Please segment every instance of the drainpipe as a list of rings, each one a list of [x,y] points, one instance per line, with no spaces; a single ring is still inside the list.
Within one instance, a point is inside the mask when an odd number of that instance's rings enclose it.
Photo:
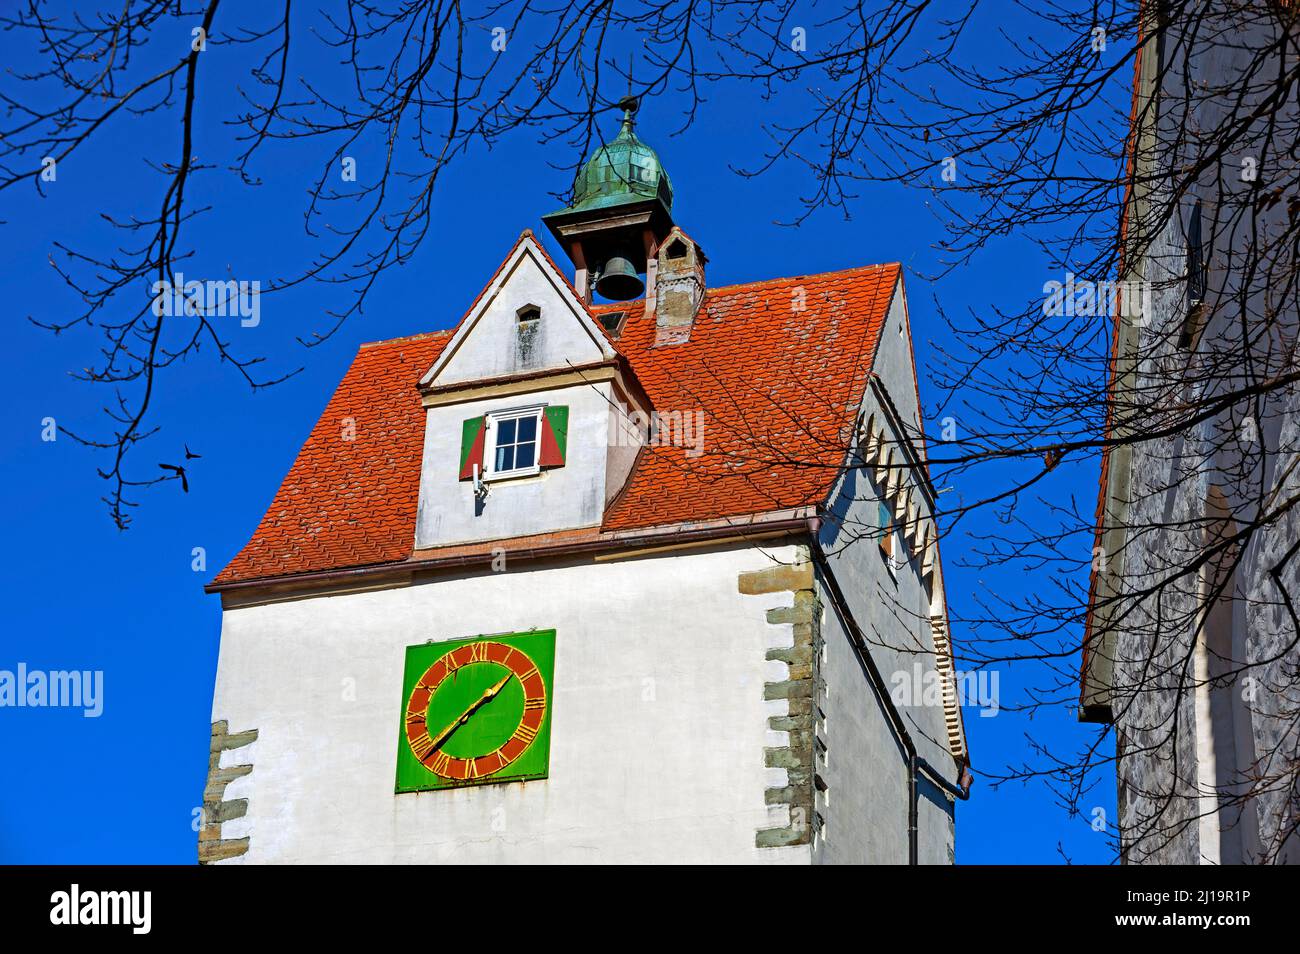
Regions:
[[[903,750],[908,772],[908,837],[909,865],[919,865],[919,796],[917,780],[922,775],[955,798],[964,801],[968,800],[973,779],[966,764],[961,764],[961,774],[957,784],[952,783],[919,754],[912,738],[886,687],[885,681],[871,655],[865,633],[858,624],[841,590],[819,539],[821,519],[815,517],[808,520],[811,542],[810,551],[821,572],[826,589],[840,621],[849,631],[859,657],[867,670],[868,678],[884,710],[896,738]]]

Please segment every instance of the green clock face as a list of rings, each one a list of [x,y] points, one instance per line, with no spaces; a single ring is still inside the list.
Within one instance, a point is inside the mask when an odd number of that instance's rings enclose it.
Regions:
[[[555,634],[553,630],[466,639],[407,647],[406,654],[402,718],[397,771],[397,792],[402,792],[546,777],[548,768],[551,697]]]

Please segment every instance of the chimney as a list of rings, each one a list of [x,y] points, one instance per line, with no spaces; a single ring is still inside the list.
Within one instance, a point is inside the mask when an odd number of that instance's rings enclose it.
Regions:
[[[656,344],[674,344],[689,340],[692,325],[703,303],[705,292],[704,266],[707,260],[702,250],[678,228],[674,227],[665,238],[658,251],[654,276],[653,299],[648,305],[656,320]]]

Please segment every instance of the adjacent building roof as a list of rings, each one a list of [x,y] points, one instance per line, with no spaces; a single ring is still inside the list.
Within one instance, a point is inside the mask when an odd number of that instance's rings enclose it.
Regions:
[[[1093,561],[1089,582],[1089,594],[1080,662],[1080,700],[1078,714],[1081,721],[1111,721],[1108,669],[1112,652],[1101,644],[1108,635],[1098,618],[1106,574],[1114,571],[1117,560]],[[1119,225],[1119,277],[1124,280],[1135,264],[1127,260],[1129,224],[1136,198],[1134,184],[1137,165],[1141,101],[1149,92],[1144,87],[1144,70],[1150,71],[1145,55],[1144,28],[1141,20],[1134,62],[1133,94],[1131,98],[1129,126],[1126,144],[1126,178]],[[1122,497],[1112,498],[1122,480],[1112,481],[1114,466],[1127,470],[1129,450],[1104,443],[1101,450],[1099,493],[1095,512],[1094,551],[1106,553],[1108,509],[1113,505],[1121,511],[1126,505]],[[1119,382],[1123,319],[1117,310],[1112,331],[1108,375],[1105,439],[1114,438],[1114,395]],[[1123,531],[1122,521],[1116,529]]]
[[[625,487],[607,509],[601,533],[740,517],[824,502],[842,465],[901,271],[897,263],[710,289],[687,342],[657,344],[655,319],[645,317],[645,301],[595,308],[592,312],[629,311],[615,344],[660,415],[690,415],[683,426],[704,427],[703,453],[679,444],[642,448]],[[218,576],[212,586],[349,568],[402,563],[413,558],[425,415],[417,385],[451,338],[453,329],[362,346],[280,487],[251,540]]]

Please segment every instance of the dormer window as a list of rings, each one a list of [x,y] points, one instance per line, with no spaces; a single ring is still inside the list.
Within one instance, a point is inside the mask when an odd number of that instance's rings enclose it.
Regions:
[[[539,447],[543,409],[539,406],[487,414],[487,449],[484,479],[496,479],[531,475],[539,472]]]
[[[899,545],[897,528],[892,509],[886,501],[882,499],[878,503],[878,540],[880,552],[891,575],[896,579],[898,570],[900,566],[899,554],[901,549]]]
[[[539,321],[541,317],[541,308],[535,305],[527,305],[517,310],[517,318],[520,326]]]
[[[600,313],[597,317],[601,324],[612,336],[616,338],[620,336],[627,316],[627,311],[613,311]]]
[[[563,405],[535,405],[496,411],[464,420],[462,427],[459,479],[467,482],[479,475],[484,481],[534,475],[540,471],[565,466],[568,426],[568,407]]]

